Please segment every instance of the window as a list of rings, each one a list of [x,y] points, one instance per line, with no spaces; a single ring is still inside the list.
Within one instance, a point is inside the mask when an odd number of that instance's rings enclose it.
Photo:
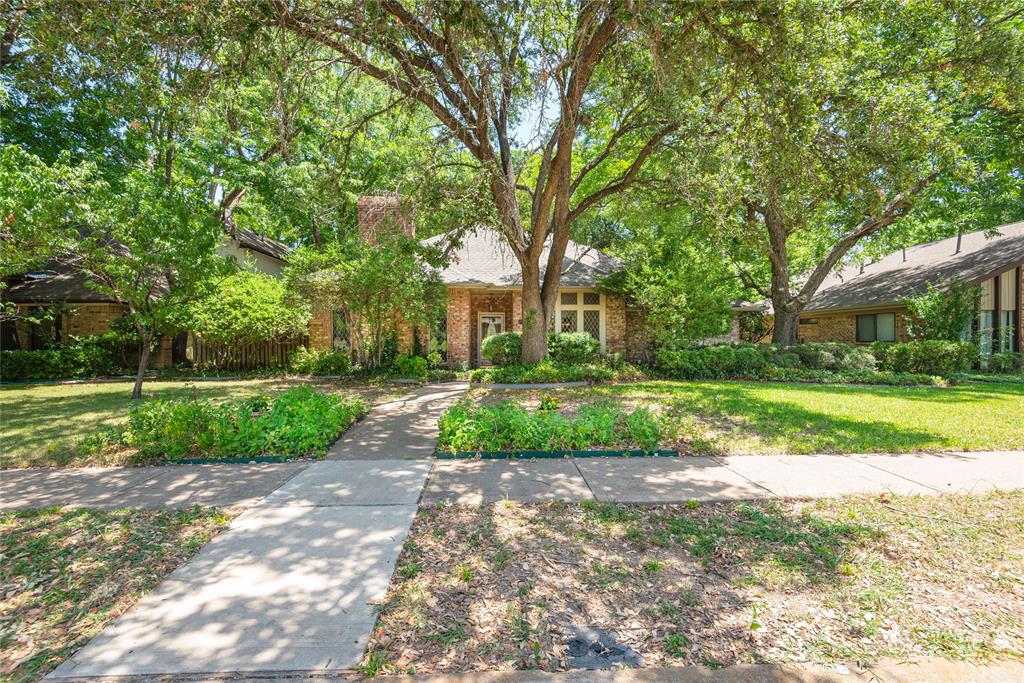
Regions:
[[[585,332],[600,342],[603,350],[604,342],[604,327],[603,294],[593,291],[560,291],[558,301],[557,313],[552,321],[556,329],[561,332]]]
[[[350,351],[350,335],[347,317],[344,311],[335,309],[332,313],[332,346],[334,351]]]
[[[441,357],[443,361],[447,362],[448,356],[447,323],[447,313],[442,313],[431,328],[427,351],[429,352],[437,352]]]
[[[818,318],[799,318],[799,324],[804,325],[813,325],[818,324]]]
[[[856,341],[861,342],[886,341],[895,341],[895,313],[883,313],[879,314],[858,315],[856,319]]]

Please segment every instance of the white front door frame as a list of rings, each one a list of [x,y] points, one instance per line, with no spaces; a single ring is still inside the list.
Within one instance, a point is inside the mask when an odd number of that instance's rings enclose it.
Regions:
[[[492,317],[500,317],[501,321],[501,328],[502,332],[508,331],[506,326],[505,313],[498,311],[480,311],[478,314],[477,328],[478,334],[478,365],[490,364],[482,355],[482,347],[484,339],[483,333],[484,327],[484,318],[489,316]]]

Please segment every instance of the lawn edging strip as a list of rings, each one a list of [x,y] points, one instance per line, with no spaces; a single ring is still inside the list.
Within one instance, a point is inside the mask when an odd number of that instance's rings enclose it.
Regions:
[[[585,381],[571,381],[569,382],[533,383],[475,383],[481,387],[491,389],[536,390],[546,390],[582,387],[588,386],[592,383]]]
[[[437,451],[436,458],[445,460],[476,459],[489,460],[506,459],[545,459],[608,457],[679,457],[679,451],[674,449],[660,449],[652,451],[648,451],[637,449],[617,450],[556,450],[550,451],[542,450],[496,451]]]

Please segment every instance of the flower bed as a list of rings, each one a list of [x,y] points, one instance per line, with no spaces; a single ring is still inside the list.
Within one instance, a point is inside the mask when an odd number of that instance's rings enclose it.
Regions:
[[[310,387],[295,387],[274,397],[260,395],[238,402],[219,404],[206,400],[146,401],[132,411],[124,428],[116,433],[102,433],[83,444],[85,450],[124,447],[136,449],[135,461],[186,461],[198,458],[229,462],[272,455],[275,459],[322,455],[335,439],[367,411],[362,399],[322,393]]]
[[[455,452],[540,451],[631,450],[650,452],[657,449],[662,437],[661,423],[650,410],[642,407],[630,412],[611,401],[597,401],[581,406],[574,415],[562,415],[555,409],[528,410],[516,401],[505,401],[495,406],[479,406],[464,400],[448,409],[440,419],[439,451]]]
[[[640,369],[628,364],[615,365],[600,363],[572,364],[550,360],[545,360],[532,365],[512,365],[478,368],[469,375],[471,383],[490,384],[546,384],[550,383],[587,382],[593,383],[620,380],[633,380],[643,378],[643,373]]]

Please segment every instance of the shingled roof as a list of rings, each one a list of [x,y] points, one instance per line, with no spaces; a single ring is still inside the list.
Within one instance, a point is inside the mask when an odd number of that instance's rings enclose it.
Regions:
[[[460,245],[452,251],[449,265],[441,271],[441,279],[447,286],[518,288],[522,285],[520,266],[510,249],[498,232],[484,227],[479,227],[462,237]],[[563,258],[561,287],[594,287],[601,278],[618,270],[622,266],[617,259],[594,248],[569,241]],[[450,243],[451,235],[440,235],[421,241],[426,244],[443,248]],[[541,255],[542,276],[546,265],[549,248],[548,244]]]
[[[858,265],[850,265],[831,275],[825,280],[805,310],[812,311],[874,307],[897,304],[908,298],[926,292],[928,284],[943,285],[954,279],[972,283],[978,283],[1008,269],[1024,263],[1024,221],[997,227],[998,235],[989,238],[983,230],[962,235],[959,253],[956,237],[914,246],[895,252],[864,266],[863,273]]]

